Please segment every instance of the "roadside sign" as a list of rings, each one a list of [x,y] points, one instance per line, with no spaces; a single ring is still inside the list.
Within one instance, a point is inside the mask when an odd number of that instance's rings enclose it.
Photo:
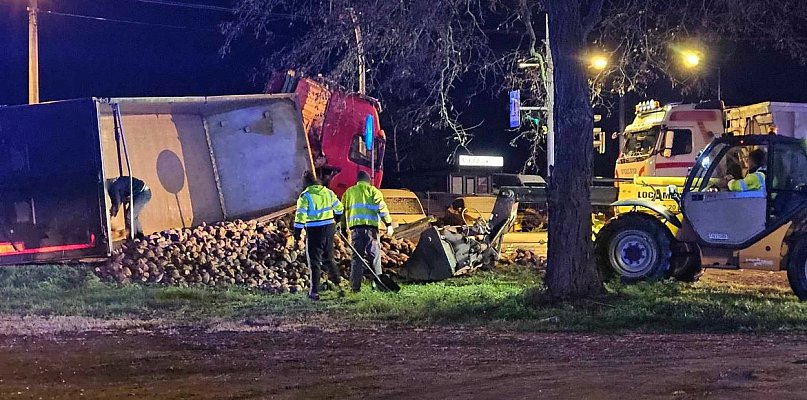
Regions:
[[[503,156],[481,156],[463,155],[459,155],[459,165],[462,166],[485,167],[503,167]]]
[[[521,122],[520,113],[521,115],[520,98],[520,90],[513,90],[509,92],[510,121],[510,128],[516,128],[520,127]]]

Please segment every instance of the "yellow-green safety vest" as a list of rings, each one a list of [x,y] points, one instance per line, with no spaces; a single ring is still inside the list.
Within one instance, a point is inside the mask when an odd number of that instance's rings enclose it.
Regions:
[[[729,181],[728,185],[729,191],[742,192],[766,192],[766,182],[765,169],[759,169],[752,173],[748,173],[747,176],[741,179],[736,179]]]
[[[334,215],[342,215],[344,210],[343,206],[333,191],[321,185],[311,185],[300,196],[297,201],[297,208],[295,218],[294,228],[299,228],[325,226],[334,223]]]
[[[344,194],[342,200],[345,206],[345,216],[342,221],[350,228],[358,226],[363,226],[378,227],[381,220],[383,220],[385,224],[390,225],[392,221],[388,208],[385,202],[381,191],[367,182],[361,181],[349,188]]]

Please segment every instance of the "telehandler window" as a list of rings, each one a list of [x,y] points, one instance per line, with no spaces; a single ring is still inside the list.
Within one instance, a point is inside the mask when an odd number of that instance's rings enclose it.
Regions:
[[[750,166],[748,163],[748,154],[755,149],[759,148],[767,152],[767,146],[757,146],[743,145],[730,147],[726,144],[721,144],[713,147],[709,153],[702,155],[695,167],[695,172],[691,186],[691,191],[728,191],[728,182],[732,179],[741,179],[747,176],[750,171]]]
[[[772,203],[770,209],[772,216],[777,217],[785,216],[798,209],[802,208],[807,199],[807,154],[802,146],[794,144],[775,144],[769,156],[768,184]]]

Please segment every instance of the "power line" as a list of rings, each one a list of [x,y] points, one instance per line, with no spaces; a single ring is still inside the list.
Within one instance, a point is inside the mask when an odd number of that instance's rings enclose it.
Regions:
[[[193,9],[213,11],[218,11],[232,13],[236,12],[235,8],[207,5],[195,3],[187,3],[169,0],[132,0],[143,3],[159,5]],[[267,12],[266,15],[267,15],[289,19],[296,19],[301,16],[285,13]]]
[[[154,4],[168,6],[180,7],[203,10],[213,11],[230,12],[236,11],[232,8],[192,3],[186,3],[174,1],[166,0],[134,0],[143,3]]]
[[[214,32],[219,33],[219,31],[210,29],[199,28],[184,26],[153,23],[138,21],[116,19],[100,17],[69,13],[56,12],[54,11],[40,10],[39,12],[51,15],[71,17],[106,22],[124,23],[128,24],[146,26],[152,26],[175,29],[195,30],[199,31]]]

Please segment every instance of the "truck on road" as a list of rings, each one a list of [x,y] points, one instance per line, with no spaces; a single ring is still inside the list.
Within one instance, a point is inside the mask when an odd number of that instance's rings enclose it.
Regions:
[[[145,232],[187,227],[230,219],[259,217],[293,206],[301,190],[303,172],[327,167],[337,173],[330,183],[338,190],[360,170],[369,168],[369,157],[357,137],[369,132],[383,153],[383,133],[377,123],[377,111],[370,100],[332,90],[328,99],[300,98],[300,93],[201,97],[93,98],[0,108],[0,265],[31,262],[44,262],[108,256],[124,222],[123,216],[109,217],[110,200],[105,189],[105,181],[121,176],[135,176],[150,186],[153,197],[139,218]],[[325,110],[322,130],[304,129],[302,110],[317,106]]]

